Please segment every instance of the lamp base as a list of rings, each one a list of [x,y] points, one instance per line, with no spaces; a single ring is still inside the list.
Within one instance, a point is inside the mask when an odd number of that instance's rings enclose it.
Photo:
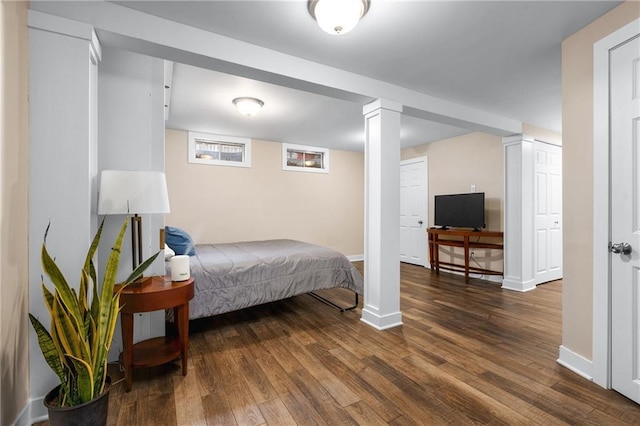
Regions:
[[[134,288],[141,288],[151,283],[152,277],[150,276],[146,277],[142,276],[133,281],[129,284],[129,287]]]

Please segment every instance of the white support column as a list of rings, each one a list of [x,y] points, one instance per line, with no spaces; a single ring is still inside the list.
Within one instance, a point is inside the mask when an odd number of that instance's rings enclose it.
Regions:
[[[365,119],[365,274],[364,304],[361,321],[381,330],[391,328],[403,324],[400,309],[400,264],[399,260],[400,246],[399,224],[400,210],[399,188],[400,184],[400,125],[402,104],[382,99],[378,99],[362,108]]]
[[[503,138],[504,156],[504,186],[505,205],[504,220],[504,276],[502,288],[523,292],[535,289],[534,254],[533,250],[534,218],[534,193],[533,148],[534,140],[526,135],[518,135],[511,137]]]
[[[96,218],[94,210],[97,155],[97,65],[101,55],[100,44],[91,25],[30,10],[28,15],[30,60],[29,69],[30,102],[29,107],[29,277],[29,311],[41,320],[45,326],[49,326],[49,313],[44,304],[41,285],[42,266],[40,256],[45,229],[51,224],[47,241],[47,248],[73,286],[77,288],[81,268],[95,229]],[[59,381],[45,362],[32,330],[29,343],[31,416],[36,419],[47,414],[41,400]],[[52,289],[50,282],[47,278],[47,286]]]

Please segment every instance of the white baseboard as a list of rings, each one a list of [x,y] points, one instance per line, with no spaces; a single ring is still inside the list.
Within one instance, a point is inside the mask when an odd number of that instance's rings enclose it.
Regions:
[[[502,288],[504,289],[521,292],[525,292],[530,291],[536,288],[535,281],[531,280],[523,282],[519,281],[515,281],[510,279],[502,279]]]
[[[497,284],[501,284],[503,280],[503,277],[498,275],[486,275],[470,274],[471,279],[472,278],[476,278],[495,283]]]
[[[488,275],[473,273],[469,273],[469,278],[474,278],[497,283],[497,284],[501,284],[504,278],[500,275]],[[444,270],[440,271],[443,272],[457,275],[464,276],[464,272],[458,271]],[[430,268],[430,264],[426,264],[424,268]]]
[[[348,260],[352,262],[359,261],[364,261],[364,254],[359,254],[361,255],[351,255],[347,256]]]
[[[593,362],[561,345],[559,348],[559,358],[556,360],[559,364],[569,369],[575,373],[591,381],[593,380]]]
[[[44,421],[48,420],[48,413],[46,408],[43,403],[44,397],[34,399],[30,399],[26,406],[25,406],[20,414],[12,424],[12,426],[30,426],[35,423]]]
[[[11,426],[27,426],[32,424],[35,423],[31,421],[30,414],[30,401],[23,409],[16,419],[12,424],[11,422]]]
[[[384,315],[380,315],[364,307],[361,313],[362,314],[361,321],[379,330],[385,330],[399,326],[403,325],[402,319],[402,315],[400,311],[390,314]]]

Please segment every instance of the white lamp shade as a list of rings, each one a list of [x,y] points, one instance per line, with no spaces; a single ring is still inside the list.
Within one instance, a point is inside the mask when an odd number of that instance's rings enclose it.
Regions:
[[[365,11],[363,0],[318,0],[315,4],[313,13],[318,24],[325,32],[334,35],[338,35],[347,33],[353,29],[358,23]]]
[[[170,209],[165,174],[157,171],[127,171],[105,170],[101,173],[98,203],[98,214],[102,215],[119,214],[140,214],[169,213]]]

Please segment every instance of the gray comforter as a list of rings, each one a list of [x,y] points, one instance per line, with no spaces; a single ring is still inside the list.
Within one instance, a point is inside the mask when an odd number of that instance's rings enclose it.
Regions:
[[[195,280],[195,297],[190,303],[189,318],[193,319],[215,315],[286,298],[313,291],[338,287],[347,288],[363,294],[363,278],[346,257],[338,252],[329,248],[293,240],[270,240],[220,244],[196,244],[196,255],[190,258],[191,275]]]

